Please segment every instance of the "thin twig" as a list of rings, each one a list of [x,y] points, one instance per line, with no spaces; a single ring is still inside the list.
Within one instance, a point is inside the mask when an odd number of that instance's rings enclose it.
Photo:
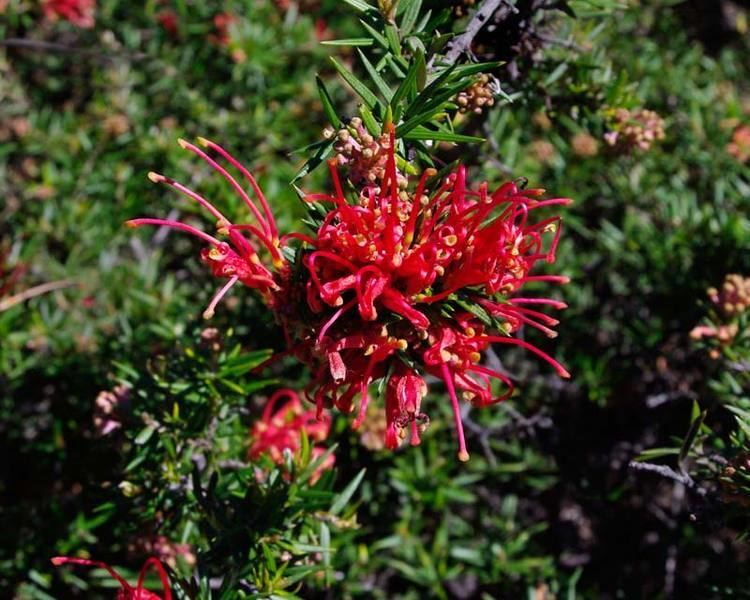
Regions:
[[[0,39],[0,46],[12,47],[53,52],[75,53],[91,55],[98,59],[108,61],[114,60],[118,58],[124,58],[136,60],[141,60],[149,56],[143,52],[129,53],[125,52],[112,55],[102,54],[101,48],[86,48],[66,45],[61,43],[23,38],[8,38],[6,39]]]
[[[667,392],[651,395],[647,397],[645,403],[648,408],[653,409],[658,407],[666,403],[684,398],[693,399],[697,399],[697,394],[690,390],[685,391],[677,390],[675,391]]]
[[[4,299],[0,300],[0,313],[14,306],[32,298],[60,289],[66,288],[75,284],[77,282],[67,279],[63,280],[50,282],[35,286],[24,291]]]
[[[699,487],[690,475],[680,473],[668,466],[636,461],[630,461],[628,466],[632,469],[642,471],[652,472],[682,484],[686,487],[692,489],[702,496],[707,492]]]
[[[446,63],[451,64],[455,62],[462,53],[469,51],[473,40],[482,28],[496,12],[500,13],[499,18],[501,19],[513,12],[517,12],[516,7],[507,0],[485,0],[473,16],[464,32],[449,42],[444,59]]]

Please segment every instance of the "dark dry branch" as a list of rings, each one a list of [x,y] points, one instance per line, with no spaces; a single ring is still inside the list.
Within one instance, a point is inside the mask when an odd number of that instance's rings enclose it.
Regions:
[[[5,39],[0,39],[0,46],[11,47],[49,52],[75,53],[92,56],[98,60],[105,61],[111,61],[119,58],[123,58],[133,60],[143,60],[148,56],[144,53],[139,52],[131,53],[115,53],[103,54],[100,48],[86,48],[66,45],[61,43],[39,40],[23,38],[9,38]]]
[[[628,466],[632,469],[642,471],[649,471],[682,484],[688,488],[693,490],[700,495],[705,495],[705,490],[699,487],[690,475],[686,474],[682,474],[667,466],[650,463],[631,461]]]
[[[446,62],[450,64],[456,61],[461,54],[469,51],[473,40],[482,28],[496,12],[500,13],[499,18],[501,19],[514,12],[518,12],[515,6],[506,0],[485,0],[473,16],[468,25],[465,32],[453,39],[448,45],[445,57]]]

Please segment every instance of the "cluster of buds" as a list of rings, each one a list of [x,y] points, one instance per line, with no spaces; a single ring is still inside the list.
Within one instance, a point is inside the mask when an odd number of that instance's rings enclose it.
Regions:
[[[151,225],[167,226],[193,234],[207,245],[200,256],[216,276],[226,280],[203,315],[212,315],[219,300],[238,282],[258,291],[274,313],[286,336],[288,352],[309,366],[313,377],[305,393],[316,406],[315,416],[322,420],[325,408],[334,406],[344,413],[356,413],[353,426],[358,429],[365,421],[370,401],[370,385],[385,378],[385,446],[394,450],[406,436],[416,446],[429,420],[421,407],[428,390],[424,377],[428,374],[443,380],[453,412],[460,460],[468,460],[458,397],[482,408],[508,398],[515,388],[509,376],[482,364],[483,355],[492,344],[522,347],[548,362],[563,377],[570,377],[562,365],[540,349],[513,334],[526,325],[552,338],[557,321],[539,308],[565,308],[563,301],[520,293],[530,282],[567,283],[568,277],[532,273],[537,263],[554,263],[562,219],[558,215],[534,219],[543,209],[570,204],[567,198],[542,199],[544,189],[523,189],[511,181],[492,191],[486,182],[470,188],[463,165],[439,180],[433,168],[424,171],[412,192],[396,166],[394,126],[388,126],[383,132],[388,136],[382,177],[346,193],[337,172],[338,159],[329,160],[333,193],[304,193],[305,201],[331,207],[312,235],[296,232],[281,237],[264,195],[248,170],[220,146],[200,138],[205,150],[181,139],[181,146],[203,159],[236,190],[256,220],[257,224],[232,224],[210,201],[171,178],[151,172],[150,180],[165,184],[204,206],[217,221],[220,239],[182,222],[142,217],[129,222],[130,226]],[[272,401],[264,416],[265,431],[257,430],[253,453],[273,446],[270,438],[283,437],[296,427],[312,427],[303,411],[294,427],[269,428],[274,418]],[[220,161],[234,168],[246,179],[258,198],[259,207]]]
[[[529,146],[529,151],[532,157],[538,162],[543,165],[548,165],[552,163],[557,155],[557,152],[554,145],[546,140],[538,139],[531,142]]]
[[[44,0],[42,4],[42,9],[46,18],[53,21],[61,19],[69,22],[79,27],[87,29],[93,27],[95,23],[96,0]]]
[[[368,410],[360,429],[360,442],[363,447],[373,452],[383,450],[385,447],[384,440],[388,425],[385,411],[380,407],[373,406]]]
[[[108,564],[100,561],[71,557],[55,557],[50,560],[54,566],[59,566],[71,564],[100,568],[106,570],[120,586],[116,596],[117,600],[172,600],[172,593],[170,587],[169,578],[163,564],[155,557],[149,558],[144,564],[140,572],[136,587],[132,586]],[[158,595],[145,589],[144,584],[146,574],[151,567],[157,572],[161,582],[163,595]]]
[[[130,128],[130,121],[126,114],[110,114],[102,121],[102,129],[107,135],[116,138],[128,132]]]
[[[485,74],[480,74],[472,84],[457,95],[456,100],[460,113],[467,113],[472,112],[476,114],[481,114],[484,108],[492,107],[495,101],[492,86],[492,81],[489,75]]]
[[[739,125],[734,130],[731,141],[727,144],[726,149],[727,153],[741,163],[744,163],[750,161],[750,126],[746,125]]]
[[[550,131],[553,125],[552,121],[546,111],[540,110],[534,113],[531,118],[532,123],[537,127],[543,131]]]
[[[383,180],[385,176],[388,157],[391,150],[391,137],[387,134],[383,134],[377,137],[373,136],[367,129],[359,117],[354,117],[344,126],[337,131],[331,128],[326,128],[323,133],[324,137],[328,139],[335,139],[333,148],[336,155],[335,159],[337,164],[343,166],[347,169],[347,177],[354,185],[370,185]],[[404,176],[398,176],[398,189],[404,189],[408,183]]]
[[[727,274],[720,290],[713,288],[709,288],[707,293],[712,303],[728,317],[734,317],[746,311],[750,306],[750,277],[744,277],[738,274]]]
[[[609,109],[604,113],[608,123],[609,131],[603,135],[606,144],[618,153],[629,153],[636,150],[643,151],[649,150],[655,141],[663,140],[665,136],[664,127],[664,121],[656,112],[642,108],[631,110],[623,108]]]
[[[597,155],[599,151],[599,141],[587,132],[577,132],[571,139],[571,148],[574,154],[582,158],[590,158]]]
[[[747,491],[750,490],[750,454],[746,453],[742,453],[734,457],[723,469],[719,479],[722,491],[722,499],[726,502],[736,503],[746,507],[750,505],[750,496]]]
[[[727,324],[715,324],[699,325],[693,328],[690,333],[690,337],[695,340],[701,340],[705,338],[717,341],[720,345],[725,346],[729,345],[734,340],[739,330],[737,323],[729,323]],[[717,348],[712,348],[709,353],[712,359],[718,359],[721,353]]]
[[[120,428],[122,424],[123,413],[127,410],[130,398],[130,388],[125,385],[119,385],[110,391],[102,391],[96,396],[93,419],[94,426],[98,435],[105,436]]]
[[[717,315],[706,324],[694,327],[689,334],[695,340],[709,339],[718,342],[719,347],[715,347],[710,350],[710,356],[715,359],[720,356],[720,348],[731,345],[739,332],[740,328],[737,319],[750,309],[750,278],[735,274],[728,274],[725,279],[721,289],[711,288],[707,289],[707,295],[718,311]]]
[[[274,463],[282,466],[285,462],[284,452],[296,453],[301,449],[303,432],[313,444],[319,444],[327,439],[331,425],[330,416],[325,416],[319,419],[314,408],[305,408],[296,392],[289,389],[283,389],[278,391],[269,399],[259,420],[254,423],[251,432],[251,444],[248,451],[248,459],[257,460],[263,456],[269,456]],[[330,455],[310,480],[314,483],[324,471],[333,467],[335,457]],[[313,460],[325,453],[325,448],[320,445],[314,445],[312,451]],[[280,399],[287,399],[278,408],[277,404]]]

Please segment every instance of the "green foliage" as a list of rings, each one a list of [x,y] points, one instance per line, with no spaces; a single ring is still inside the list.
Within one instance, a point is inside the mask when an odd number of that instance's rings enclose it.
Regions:
[[[15,598],[112,597],[113,585],[103,571],[49,566],[55,553],[108,560],[132,582],[155,537],[191,547],[169,564],[176,597],[506,598],[725,597],[745,590],[749,435],[748,316],[738,316],[732,344],[690,340],[694,326],[726,324],[704,296],[729,273],[750,274],[750,167],[728,150],[738,127],[749,122],[747,40],[720,36],[726,43],[712,53],[699,43],[685,2],[569,1],[543,7],[525,0],[477,34],[472,54],[447,65],[445,46],[472,18],[455,18],[456,1],[312,2],[146,3],[141,7],[100,0],[93,30],[45,20],[37,4],[10,0],[0,21],[0,445],[4,459],[0,471],[0,593]],[[256,366],[285,344],[260,302],[238,288],[217,313],[210,336],[197,321],[215,288],[190,240],[162,231],[135,234],[121,224],[143,214],[168,214],[206,226],[197,206],[153,188],[146,172],[179,173],[232,217],[245,209],[226,185],[176,145],[176,138],[202,136],[220,141],[255,172],[285,232],[304,217],[314,222],[289,182],[296,177],[306,189],[327,189],[326,173],[314,168],[331,155],[333,143],[320,137],[327,124],[340,128],[354,115],[376,136],[388,121],[396,126],[402,163],[413,171],[463,161],[475,181],[500,182],[521,176],[555,196],[572,196],[556,264],[573,280],[559,295],[569,304],[555,344],[574,376],[568,384],[540,375],[536,363],[513,351],[491,359],[524,390],[505,405],[464,414],[472,459],[466,466],[454,461],[450,407],[441,402],[421,446],[390,453],[366,447],[365,435],[336,420],[329,447],[337,466],[327,470],[307,438],[278,465],[268,457],[248,460],[249,433],[270,393],[281,386],[303,389],[310,375],[282,359],[257,376]],[[664,139],[626,153],[606,142],[617,108],[654,110],[664,119]],[[114,432],[99,436],[97,394],[123,383],[132,391]],[[481,114],[461,113],[455,97],[485,73],[492,74],[497,104]],[[224,10],[237,15],[222,35],[214,18]],[[175,11],[176,35],[158,21],[163,10]],[[20,295],[50,281],[62,287],[24,299]],[[728,29],[742,32],[742,8]]]
[[[445,14],[440,12],[434,17],[431,10],[421,15],[422,0],[396,3],[392,10],[380,10],[365,2],[353,2],[352,6],[363,13],[361,24],[368,36],[325,41],[326,45],[336,47],[354,47],[366,81],[335,57],[330,57],[331,63],[359,100],[358,112],[371,134],[376,136],[383,133],[383,125],[394,123],[397,138],[407,140],[410,147],[428,167],[434,165],[428,148],[435,142],[471,143],[483,141],[475,136],[463,135],[455,132],[453,122],[457,112],[455,96],[472,83],[475,75],[498,67],[500,63],[484,63],[467,65],[445,64],[438,55],[446,39],[437,28],[445,22]],[[338,127],[341,122],[323,82],[318,77],[317,82],[324,108],[331,124]],[[325,158],[334,143],[330,141],[317,147],[314,155],[303,167],[297,178],[307,174]],[[369,48],[370,58],[361,48]]]

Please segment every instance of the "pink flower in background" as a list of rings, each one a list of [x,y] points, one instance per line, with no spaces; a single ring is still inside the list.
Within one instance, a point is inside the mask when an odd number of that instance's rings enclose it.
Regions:
[[[118,385],[112,390],[105,390],[100,392],[95,400],[93,420],[96,431],[98,435],[105,436],[122,427],[123,414],[128,413],[131,389],[125,385]]]
[[[172,569],[176,569],[178,565],[178,558],[182,559],[186,565],[191,567],[195,566],[197,562],[197,558],[191,545],[186,543],[179,543],[175,542],[163,535],[157,535],[141,533],[134,541],[128,544],[128,551],[129,555],[137,556],[150,555],[157,557],[163,564],[167,565]]]
[[[120,584],[121,588],[117,593],[116,600],[173,600],[169,582],[169,578],[161,562],[155,557],[149,558],[144,564],[140,572],[136,587],[133,587],[125,580],[109,565],[104,562],[72,557],[55,557],[50,560],[56,566],[71,564],[89,566],[104,569]],[[158,595],[143,588],[146,572],[152,566],[156,571],[161,581],[163,596]]]
[[[62,19],[68,21],[77,26],[83,28],[92,28],[95,23],[96,0],[44,0],[42,6],[44,14],[47,19],[54,20]]]

